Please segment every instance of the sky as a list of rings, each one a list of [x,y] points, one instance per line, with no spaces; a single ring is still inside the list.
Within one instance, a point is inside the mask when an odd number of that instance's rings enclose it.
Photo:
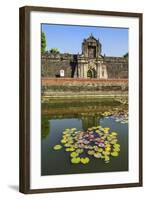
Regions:
[[[95,38],[99,40],[102,45],[102,55],[111,56],[122,56],[126,53],[128,52],[128,29],[126,28],[111,28],[103,27],[83,26],[62,25],[45,24],[42,24],[42,31],[46,34],[47,48],[45,49],[49,50],[52,48],[56,48],[62,53],[68,53],[73,54],[82,53],[81,47],[83,40],[87,38],[92,34]]]

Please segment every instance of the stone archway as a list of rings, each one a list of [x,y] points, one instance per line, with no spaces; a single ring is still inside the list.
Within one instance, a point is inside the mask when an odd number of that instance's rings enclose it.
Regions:
[[[87,72],[87,76],[88,78],[92,78],[93,74],[91,69],[90,68]]]
[[[90,78],[97,78],[97,71],[93,68],[94,69],[89,69],[87,72],[87,77]]]
[[[87,77],[93,78],[97,78],[97,72],[96,67],[97,69],[96,62],[95,60],[89,60],[88,65]]]

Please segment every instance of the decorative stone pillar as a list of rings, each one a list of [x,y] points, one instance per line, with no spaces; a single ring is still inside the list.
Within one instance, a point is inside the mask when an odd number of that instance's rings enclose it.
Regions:
[[[87,78],[87,75],[88,63],[84,58],[80,58],[79,60],[78,58],[78,77],[81,78]]]
[[[98,69],[98,75],[100,79],[108,79],[107,67],[106,66],[103,62],[104,61],[98,61],[100,62],[99,65],[99,69],[98,67],[99,71]]]

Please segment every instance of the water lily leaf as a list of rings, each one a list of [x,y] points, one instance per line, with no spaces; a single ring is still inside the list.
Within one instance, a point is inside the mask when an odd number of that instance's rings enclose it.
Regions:
[[[83,153],[84,150],[82,149],[76,149],[76,152],[79,154]]]
[[[67,140],[66,139],[62,139],[61,142],[63,144],[67,143]]]
[[[77,152],[73,152],[69,155],[72,157],[77,157],[79,154]]]
[[[95,152],[94,157],[99,158],[103,157],[102,156],[102,154],[100,153],[96,153]]]
[[[71,152],[75,150],[75,149],[71,147],[72,148],[66,148],[67,153],[68,152]]]
[[[117,143],[113,145],[115,149],[116,147],[120,148],[120,144]]]
[[[88,128],[88,131],[92,131],[94,129],[92,128]]]
[[[96,129],[98,130],[94,130],[96,131],[94,132],[99,134],[100,132],[100,130]]]
[[[109,142],[113,139],[109,136],[108,135],[107,139]]]
[[[99,125],[100,126],[96,126],[97,129],[99,129],[103,127]]]
[[[90,155],[94,155],[95,151],[93,150],[89,150],[87,153]]]
[[[109,161],[110,159],[110,157],[106,155],[104,158],[105,158],[105,161]]]
[[[103,151],[102,154],[106,156],[106,155],[110,155],[110,152],[108,151]]]
[[[110,159],[110,157],[109,156],[105,156],[104,159],[105,163],[109,163]]]
[[[98,146],[100,147],[104,147],[105,146],[104,143],[99,143]]]
[[[69,143],[64,144],[65,147],[70,147],[72,145]]]
[[[80,157],[74,157],[71,159],[71,163],[76,164],[80,163]]]
[[[98,146],[94,146],[94,150],[97,151],[98,151]]]
[[[118,139],[114,139],[109,142],[112,144],[116,144],[117,140]]]
[[[88,164],[90,160],[88,157],[84,157],[86,158],[81,158],[80,160],[82,164]]]
[[[119,147],[115,147],[114,149],[113,147],[113,151],[115,151],[119,152],[120,150],[120,148]]]
[[[113,136],[117,136],[117,133],[116,132],[112,132],[111,135]]]
[[[104,130],[108,130],[109,132],[110,128],[109,127],[105,127]]]
[[[78,129],[74,128],[71,128],[72,131],[76,131]]]
[[[58,144],[59,145],[56,145],[52,148],[55,150],[59,150],[63,147],[62,146]]]
[[[103,149],[102,148],[98,148],[98,152],[103,152]]]
[[[112,149],[110,147],[106,147],[105,150],[106,151],[110,151]]]
[[[111,145],[110,144],[106,144],[105,147],[108,148],[109,147],[110,149]]]
[[[105,146],[109,144],[110,145],[109,141],[106,141],[104,142]]]
[[[65,131],[67,131],[67,132],[71,130],[68,128],[66,128]]]
[[[118,152],[115,151],[111,153],[112,156],[117,157],[119,155]]]
[[[92,129],[96,129],[98,127],[95,126],[93,127],[92,128]]]

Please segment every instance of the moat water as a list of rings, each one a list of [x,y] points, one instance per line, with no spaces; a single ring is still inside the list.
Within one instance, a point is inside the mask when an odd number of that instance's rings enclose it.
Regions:
[[[82,102],[78,100],[74,101],[62,101],[56,100],[55,103],[42,103],[42,116],[41,121],[42,125],[41,134],[41,175],[48,175],[71,174],[88,173],[103,172],[107,172],[128,171],[128,105],[123,105],[115,101],[104,100]],[[75,128],[78,130],[85,131],[89,128],[98,126],[107,127],[112,131],[117,133],[118,144],[120,144],[120,151],[118,157],[111,157],[110,162],[106,163],[101,159],[95,159],[93,156],[88,164],[72,164],[70,161],[70,152],[66,152],[64,147],[57,151],[55,151],[53,147],[57,144],[60,144],[62,137],[63,131],[68,128]]]

